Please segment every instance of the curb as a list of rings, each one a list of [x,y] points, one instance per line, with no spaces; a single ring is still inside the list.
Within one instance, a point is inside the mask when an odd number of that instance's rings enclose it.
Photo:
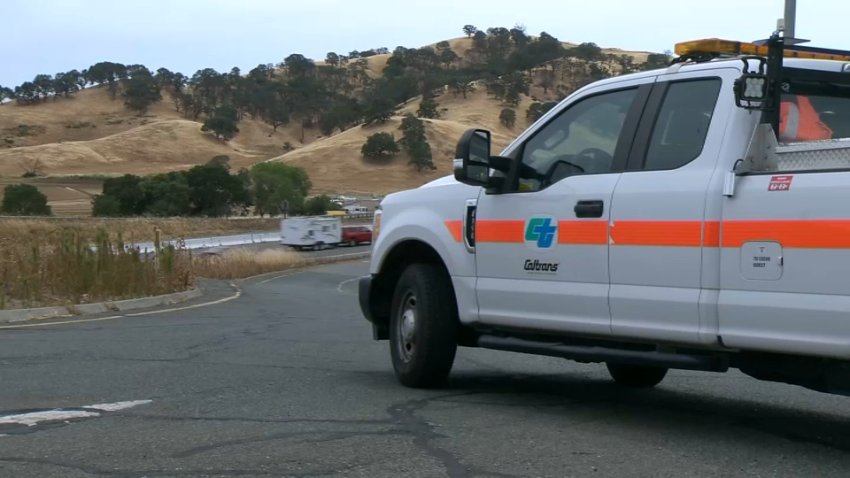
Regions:
[[[179,303],[202,296],[204,291],[197,287],[186,291],[163,295],[97,303],[25,309],[7,310],[0,310],[0,323],[12,323],[32,320],[57,318],[104,313],[112,313]]]
[[[202,296],[203,292],[201,288],[196,287],[187,291],[178,292],[164,295],[97,303],[25,309],[7,310],[0,310],[0,324],[22,322],[33,320],[61,318],[106,313],[113,313],[180,303]],[[278,274],[287,270],[292,270],[338,262],[342,262],[365,258],[371,256],[371,251],[360,252],[333,256],[309,258],[303,263],[289,269],[276,271],[236,280],[238,282],[242,282],[272,274]]]

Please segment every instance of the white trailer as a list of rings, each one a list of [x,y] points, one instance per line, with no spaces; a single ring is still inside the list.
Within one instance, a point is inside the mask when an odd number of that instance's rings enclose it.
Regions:
[[[281,220],[281,244],[292,247],[298,250],[309,249],[317,250],[330,246],[335,246],[341,242],[341,219],[333,217],[295,217]]]

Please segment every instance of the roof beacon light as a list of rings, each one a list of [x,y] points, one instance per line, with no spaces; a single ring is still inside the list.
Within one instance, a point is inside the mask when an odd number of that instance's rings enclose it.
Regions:
[[[750,55],[767,57],[769,48],[767,45],[712,38],[676,43],[674,51],[678,56],[733,56]],[[798,46],[790,44],[792,39],[787,39],[784,49],[784,57],[789,58],[823,59],[827,60],[850,61],[850,52]]]

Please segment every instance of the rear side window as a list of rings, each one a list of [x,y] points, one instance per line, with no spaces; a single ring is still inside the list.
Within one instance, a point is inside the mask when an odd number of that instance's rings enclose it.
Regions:
[[[824,140],[850,137],[850,98],[835,96],[808,94],[783,94],[781,100],[780,125],[779,140],[784,143]]]
[[[661,170],[676,169],[696,159],[702,152],[721,86],[721,79],[705,79],[703,80],[676,82],[670,84],[655,124],[647,152],[644,166],[644,170]]]

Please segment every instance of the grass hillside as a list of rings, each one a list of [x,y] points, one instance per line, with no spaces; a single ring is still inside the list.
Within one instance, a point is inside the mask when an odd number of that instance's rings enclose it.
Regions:
[[[531,83],[528,95],[522,95],[516,108],[516,125],[510,129],[501,124],[498,117],[505,105],[487,93],[484,82],[473,80],[474,88],[464,97],[447,87],[437,89],[439,119],[425,119],[426,136],[432,151],[435,170],[417,172],[403,152],[388,162],[365,161],[359,152],[367,137],[382,130],[401,138],[401,116],[418,111],[421,95],[406,100],[388,122],[368,127],[357,125],[324,136],[315,123],[304,128],[297,117],[275,129],[253,111],[240,112],[237,135],[225,142],[201,131],[204,115],[195,120],[177,111],[174,98],[163,88],[161,101],[152,104],[143,115],[126,109],[120,94],[114,100],[105,87],[89,87],[68,98],[52,98],[24,106],[11,102],[0,104],[0,187],[24,181],[38,186],[48,197],[56,215],[89,213],[92,195],[99,193],[102,177],[129,173],[141,175],[188,169],[218,155],[228,155],[235,170],[265,161],[279,161],[305,168],[314,186],[312,193],[347,193],[382,194],[417,186],[451,172],[455,143],[467,128],[484,127],[494,132],[494,153],[502,149],[527,126],[526,111],[533,101],[555,101],[576,87],[575,74],[586,66],[568,58],[559,58],[525,72]],[[380,54],[351,60],[339,67],[349,84],[327,92],[336,98],[343,90],[362,91],[381,80],[392,54]],[[475,53],[473,39],[462,37],[448,40],[448,47],[459,57],[456,63],[446,70],[453,71],[481,60],[481,52]],[[607,59],[596,62],[613,75],[619,73],[616,58],[629,56],[635,64],[646,60],[648,53],[601,49]],[[558,87],[550,85],[545,92],[541,85],[543,76],[553,78]],[[37,173],[37,178],[20,179],[25,172]],[[286,77],[285,67],[274,71]],[[286,153],[285,143],[296,149]],[[577,45],[561,42],[566,49]],[[315,63],[320,67],[329,68],[322,62]]]
[[[431,147],[436,170],[417,172],[408,164],[409,158],[402,152],[389,161],[370,161],[363,158],[360,151],[368,136],[381,132],[393,134],[397,140],[401,138],[401,116],[395,116],[385,124],[366,127],[357,126],[330,137],[322,139],[297,150],[272,159],[304,168],[309,173],[315,193],[382,194],[419,186],[429,181],[451,173],[457,139],[469,128],[478,127],[489,129],[493,134],[493,147],[494,153],[507,146],[525,127],[525,121],[521,114],[532,101],[526,96],[517,108],[518,118],[516,126],[511,130],[500,124],[498,117],[502,107],[499,103],[487,97],[484,91],[477,90],[464,99],[448,93],[436,98],[442,111],[440,119],[424,119],[427,139]],[[418,108],[420,99],[415,99],[400,109],[399,114],[414,113]]]

